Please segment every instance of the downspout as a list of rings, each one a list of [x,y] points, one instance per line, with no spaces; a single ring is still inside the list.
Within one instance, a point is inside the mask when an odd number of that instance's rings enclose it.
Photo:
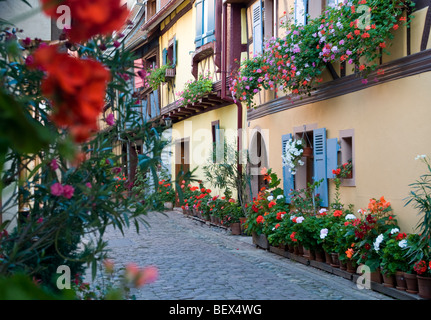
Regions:
[[[227,68],[227,2],[223,2],[222,15],[223,19],[222,30],[222,54],[221,65],[222,63],[221,72],[221,98],[226,101],[236,104],[237,108],[237,133],[238,131],[237,140],[237,149],[239,155],[242,149],[243,110],[243,107],[240,101],[235,101],[232,97],[227,95],[227,89],[226,91],[227,83],[227,77],[228,73]],[[240,160],[241,157],[238,157],[237,167],[240,174],[242,173],[242,164]],[[218,3],[224,0],[217,0],[217,4]]]

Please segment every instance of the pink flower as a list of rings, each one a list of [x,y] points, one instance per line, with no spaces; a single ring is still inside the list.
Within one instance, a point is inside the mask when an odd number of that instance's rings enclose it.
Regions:
[[[109,126],[113,126],[115,123],[114,114],[112,113],[110,114],[106,117],[106,122]]]
[[[39,224],[43,222],[43,218],[41,216],[37,221],[38,225]]]
[[[49,165],[51,169],[55,171],[56,170],[60,167],[58,165],[56,159],[52,159],[52,160]]]
[[[141,270],[140,270],[136,283],[136,287],[140,287],[146,284],[155,282],[158,277],[158,270],[156,267],[152,266],[148,266]]]
[[[72,198],[73,194],[74,194],[74,190],[75,190],[73,186],[69,185],[65,185],[63,188],[63,196],[68,199]]]
[[[103,264],[107,273],[113,273],[114,271],[114,263],[113,261],[109,259],[105,259],[103,262]]]
[[[52,184],[50,190],[51,188],[51,194],[55,196],[60,196],[62,195],[64,191],[63,187],[60,183],[56,182],[58,183]]]
[[[92,186],[90,182],[87,182],[86,185],[86,187],[91,188],[92,188]]]

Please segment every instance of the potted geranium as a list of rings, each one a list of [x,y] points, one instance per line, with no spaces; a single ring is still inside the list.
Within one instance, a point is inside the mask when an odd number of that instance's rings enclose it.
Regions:
[[[396,228],[389,232],[390,239],[387,241],[385,246],[382,250],[382,259],[381,264],[382,272],[388,276],[393,277],[395,276],[395,282],[396,288],[403,291],[407,289],[406,279],[405,278],[404,273],[408,271],[409,267],[408,259],[406,259],[407,249],[408,244],[407,241],[407,234],[399,232],[400,231]]]

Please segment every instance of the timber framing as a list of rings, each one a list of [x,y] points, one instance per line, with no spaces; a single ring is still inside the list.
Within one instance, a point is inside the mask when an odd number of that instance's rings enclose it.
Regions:
[[[370,81],[366,84],[362,84],[362,78],[355,74],[335,79],[335,80],[322,84],[308,96],[298,99],[291,95],[285,96],[268,102],[254,109],[249,109],[247,113],[248,120],[254,120],[272,114],[297,107],[333,98],[366,89],[377,85],[404,78],[431,71],[431,49],[424,51],[389,62],[378,67],[384,71],[384,75],[378,76],[379,82]],[[377,74],[377,72],[370,74],[369,78],[373,79]]]

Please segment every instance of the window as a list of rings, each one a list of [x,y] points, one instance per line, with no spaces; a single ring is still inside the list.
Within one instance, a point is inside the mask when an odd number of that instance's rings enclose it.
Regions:
[[[197,48],[207,43],[211,42],[215,40],[215,0],[197,0],[195,4],[196,12],[196,31],[195,44]]]
[[[293,137],[296,138],[303,138],[308,146],[313,146],[313,153],[311,157],[303,157],[304,165],[299,167],[298,168],[296,175],[292,175],[289,171],[287,166],[283,166],[283,188],[287,204],[291,202],[290,194],[291,190],[299,190],[307,187],[308,183],[312,183],[315,181],[322,181],[318,188],[314,191],[320,196],[320,207],[329,207],[328,178],[329,165],[334,157],[334,150],[327,148],[330,144],[331,139],[327,140],[326,128],[317,128],[317,125],[308,125],[299,132],[297,128],[294,135],[290,134],[282,136],[282,150],[284,150],[287,141]],[[335,152],[335,157],[336,159],[338,149],[336,147]],[[337,139],[335,141],[337,144]]]
[[[220,159],[220,152],[224,150],[222,150],[218,149],[221,147],[220,141],[221,142],[220,120],[216,120],[211,123],[212,140],[213,150],[213,162],[217,162],[218,159]]]
[[[349,161],[352,161],[352,177],[342,180],[342,186],[355,186],[355,158],[354,147],[355,143],[354,134],[354,129],[349,129],[340,131],[340,157],[341,155],[339,164],[343,164]]]
[[[295,0],[294,15],[295,23],[298,25],[306,25],[307,23],[308,7],[308,0]]]
[[[334,7],[339,6],[337,5],[343,1],[341,0],[326,0],[326,6],[329,7]]]

